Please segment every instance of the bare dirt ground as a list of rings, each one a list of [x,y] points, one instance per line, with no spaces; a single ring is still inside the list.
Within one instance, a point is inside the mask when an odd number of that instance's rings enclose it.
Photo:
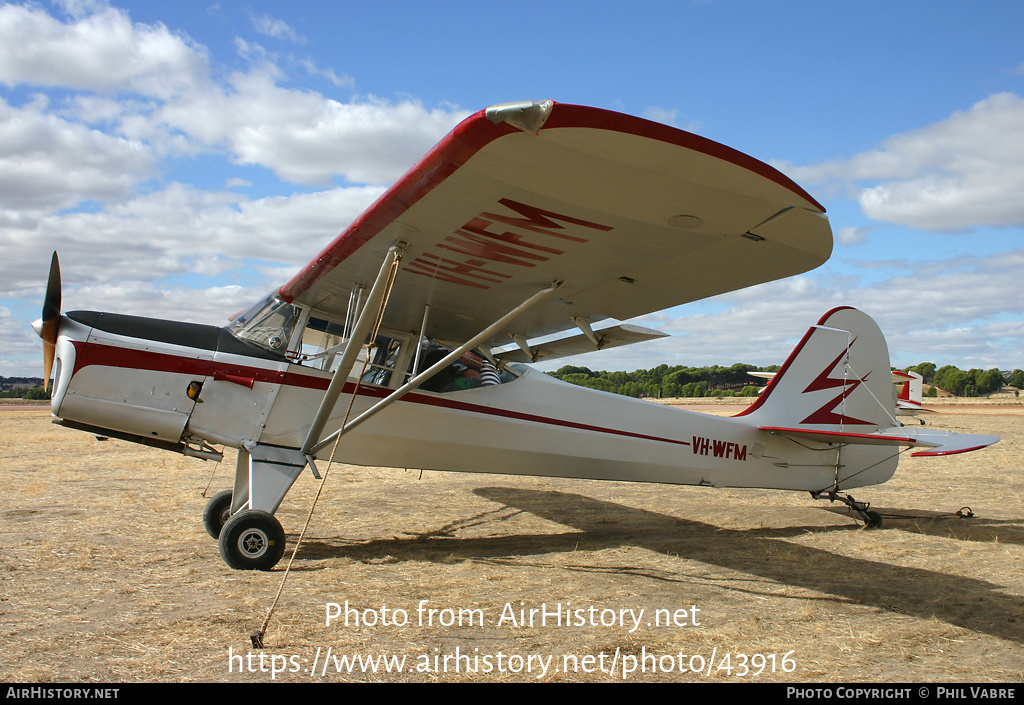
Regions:
[[[217,465],[52,426],[46,409],[0,410],[0,469],[5,489],[0,500],[0,680],[9,682],[258,681],[612,681],[913,681],[1024,681],[1024,485],[1020,407],[995,410],[963,407],[928,416],[931,427],[1003,436],[1003,441],[987,450],[945,458],[905,459],[892,482],[853,493],[886,516],[882,530],[865,530],[842,508],[795,493],[728,490],[335,466],[266,634],[264,651],[251,651],[249,634],[260,628],[279,588],[285,565],[318,484],[307,472],[277,513],[290,537],[285,560],[269,574],[228,570],[201,524],[204,490],[214,473],[210,494],[231,484],[233,454]],[[528,617],[542,606],[574,610],[570,626]],[[347,656],[394,658],[373,668],[345,667]],[[347,603],[355,611],[326,623],[329,605]],[[966,505],[977,515],[970,520],[953,515]]]

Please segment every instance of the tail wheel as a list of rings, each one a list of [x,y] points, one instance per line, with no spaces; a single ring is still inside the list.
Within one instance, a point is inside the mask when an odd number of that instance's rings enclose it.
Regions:
[[[278,563],[284,552],[285,546],[285,534],[281,525],[274,516],[266,512],[257,510],[243,510],[232,515],[222,527],[219,537],[219,548],[223,559],[229,567],[241,570],[270,570]]]
[[[231,516],[230,508],[231,510],[232,490],[225,490],[218,493],[211,498],[204,509],[203,516],[204,527],[212,538],[218,539],[224,525]]]

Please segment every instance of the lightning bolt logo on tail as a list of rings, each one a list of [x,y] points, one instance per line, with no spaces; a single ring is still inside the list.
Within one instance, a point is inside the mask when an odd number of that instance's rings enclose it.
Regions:
[[[856,340],[850,343],[849,348],[841,352],[807,387],[802,393],[806,393],[842,387],[843,391],[836,397],[827,402],[803,420],[801,424],[840,425],[844,424],[857,425],[876,425],[872,422],[862,420],[835,412],[836,408],[845,403],[846,398],[868,378],[870,372],[862,378],[831,377],[831,374],[843,358],[848,355]]]

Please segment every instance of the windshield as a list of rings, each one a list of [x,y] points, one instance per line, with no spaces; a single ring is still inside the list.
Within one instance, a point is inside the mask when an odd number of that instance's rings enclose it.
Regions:
[[[271,293],[232,322],[228,327],[229,332],[241,339],[259,346],[270,351],[284,355],[299,316],[299,309],[283,300],[275,293]]]

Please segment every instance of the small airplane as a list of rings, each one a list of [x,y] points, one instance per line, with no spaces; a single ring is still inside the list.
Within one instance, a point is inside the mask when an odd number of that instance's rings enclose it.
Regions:
[[[934,413],[923,406],[923,377],[918,372],[893,370],[892,374],[894,384],[897,388],[896,408],[898,416],[909,416],[916,417],[923,413]],[[922,419],[918,419],[921,425],[925,424]]]
[[[594,108],[543,101],[493,105],[462,122],[292,279],[223,327],[89,311],[61,312],[59,263],[54,253],[41,319],[32,325],[43,339],[46,380],[53,369],[52,415],[61,426],[218,462],[224,455],[217,445],[239,449],[233,487],[214,496],[204,510],[204,524],[231,568],[270,570],[284,554],[285,533],[274,512],[306,466],[317,478],[324,458],[362,465],[712,486],[798,490],[848,505],[872,526],[881,518],[848,494],[849,489],[886,482],[894,473],[903,446],[933,457],[986,447],[998,438],[906,429],[898,423],[886,344],[876,323],[852,307],[833,309],[809,330],[768,388],[751,407],[730,419],[703,415],[559,382],[527,364],[662,337],[659,332],[625,323],[595,330],[598,320],[621,320],[813,269],[832,254],[832,233],[822,205],[776,169],[721,144],[655,122]],[[569,330],[578,333],[549,342],[535,341]]]
[[[771,383],[777,373],[778,372],[758,371],[748,371],[747,374],[753,377],[766,380],[765,384],[766,385],[758,389],[758,395],[764,392]]]

